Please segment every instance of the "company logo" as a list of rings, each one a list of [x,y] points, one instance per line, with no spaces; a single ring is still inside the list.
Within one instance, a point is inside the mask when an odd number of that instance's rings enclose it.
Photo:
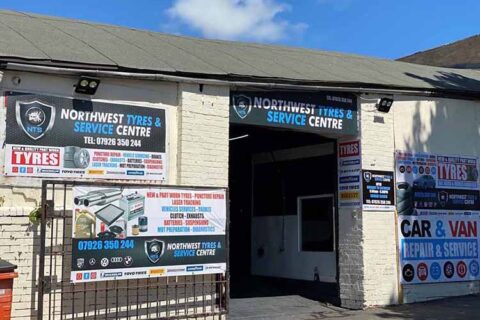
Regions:
[[[365,172],[364,171],[363,177],[364,175],[364,179],[367,183],[371,181],[372,176],[371,172],[367,172],[369,171]]]
[[[443,207],[445,207],[448,200],[448,192],[444,191],[440,191],[438,194],[438,198],[440,202],[440,205]]]
[[[209,265],[211,266],[206,266],[205,269],[207,270],[218,269],[222,269],[225,268],[220,265]]]
[[[243,95],[234,95],[233,98],[233,108],[236,113],[241,119],[245,119],[249,114],[251,111],[251,105],[252,105],[250,97]]]
[[[90,277],[90,279],[95,280],[97,277],[97,273],[95,272],[91,272]]]
[[[186,269],[187,272],[196,272],[203,271],[204,267],[202,266],[187,266]]]
[[[164,275],[166,270],[164,268],[161,268],[157,269],[153,269],[149,270],[149,274],[152,275]]]
[[[109,259],[107,258],[102,258],[100,262],[101,266],[103,267],[107,267],[109,264]]]
[[[434,280],[438,280],[441,276],[441,272],[442,273],[440,264],[436,262],[433,262],[430,267],[430,272],[431,276]]]
[[[406,280],[404,281],[410,282],[413,280],[414,276],[414,269],[412,265],[411,264],[407,264],[403,267],[402,271],[403,277]]]
[[[340,162],[341,166],[350,166],[359,165],[360,163],[360,159],[354,159],[350,160],[345,160]],[[358,170],[357,168],[356,170]]]
[[[123,260],[125,266],[129,267],[130,266],[133,264],[133,258],[130,256],[126,256]]]
[[[360,142],[358,141],[353,142],[340,143],[339,146],[339,158],[346,157],[358,156],[360,152]]]
[[[341,192],[340,195],[340,199],[343,200],[356,200],[360,198],[359,192],[357,191],[352,191],[350,192]]]
[[[467,273],[467,268],[466,264],[463,261],[459,261],[461,262],[458,262],[456,267],[458,276],[461,278],[464,278]]]
[[[83,276],[83,274],[81,273],[77,273],[76,276],[76,280],[82,280]]]
[[[471,274],[475,277],[478,276],[480,270],[478,261],[472,260],[469,265],[469,269]]]
[[[78,269],[82,269],[85,265],[85,261],[84,258],[79,258],[76,260],[76,264]]]
[[[449,261],[447,261],[444,265],[444,273],[447,278],[452,278],[455,272],[455,269],[453,263]]]
[[[123,258],[121,257],[111,257],[110,260],[111,263],[121,263],[123,260]]]
[[[96,259],[94,258],[90,258],[89,260],[89,264],[92,266],[96,264]]]
[[[51,106],[38,101],[28,102],[23,102],[17,101],[16,106],[16,119],[17,123],[30,138],[34,140],[37,140],[43,137],[53,126],[55,118],[55,108]]]
[[[123,273],[121,272],[103,272],[101,273],[100,274],[100,278],[113,278],[122,277]]]
[[[149,260],[154,264],[159,261],[164,252],[165,246],[164,242],[160,240],[154,239],[153,240],[145,241],[144,245],[145,247],[145,252]]]
[[[339,178],[339,182],[340,184],[349,183],[354,183],[359,182],[360,179],[359,176],[344,176]]]
[[[417,267],[417,278],[418,276],[419,280],[424,281],[427,279],[428,275],[428,268],[426,264],[424,263],[420,263]]]

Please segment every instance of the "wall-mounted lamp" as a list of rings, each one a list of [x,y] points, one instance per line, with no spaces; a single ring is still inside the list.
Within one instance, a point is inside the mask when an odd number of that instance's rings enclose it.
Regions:
[[[381,112],[387,113],[389,112],[394,100],[391,98],[381,98],[377,105],[376,106],[377,110]]]
[[[94,95],[96,92],[100,83],[100,80],[95,78],[91,78],[82,76],[79,80],[75,87],[75,92],[78,93],[90,95]]]

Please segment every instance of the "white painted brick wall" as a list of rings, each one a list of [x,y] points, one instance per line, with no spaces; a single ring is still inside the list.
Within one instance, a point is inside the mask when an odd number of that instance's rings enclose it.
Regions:
[[[338,229],[339,227],[339,242],[338,246],[339,262],[339,294],[342,307],[352,309],[359,309],[363,307],[364,303],[364,280],[363,241],[362,214],[360,210],[356,211],[349,209],[340,209],[338,214],[339,220]]]
[[[183,185],[228,186],[228,158],[229,136],[229,87],[204,85],[201,93],[200,86],[193,84],[180,84],[179,89],[180,102],[178,119],[179,125],[178,150],[178,182]]]
[[[396,241],[395,230],[395,212],[377,212],[363,210],[363,247],[364,277],[364,306],[396,304],[398,302]],[[362,169],[393,171],[394,165],[393,112],[383,113],[376,111],[375,107],[376,101],[372,100],[361,100],[361,131]],[[368,99],[377,98],[368,95]]]

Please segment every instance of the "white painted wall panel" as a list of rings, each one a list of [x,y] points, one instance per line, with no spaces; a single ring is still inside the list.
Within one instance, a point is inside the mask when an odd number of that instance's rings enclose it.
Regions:
[[[257,275],[303,280],[314,280],[314,269],[318,268],[320,281],[329,282],[335,282],[336,271],[335,252],[300,252],[298,242],[298,216],[289,215],[285,217],[285,238],[282,245],[282,232],[283,220],[282,216],[274,216],[254,217],[252,221],[252,251],[251,261],[252,274]],[[259,248],[263,248],[264,255],[260,257],[257,253]]]

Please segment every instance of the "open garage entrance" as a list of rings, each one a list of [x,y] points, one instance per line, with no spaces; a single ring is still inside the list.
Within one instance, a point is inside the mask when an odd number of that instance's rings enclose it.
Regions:
[[[337,253],[336,184],[337,176],[336,141],[317,134],[247,125],[230,124],[230,161],[229,165],[230,211],[230,250],[231,298],[270,297],[292,295],[298,295],[310,299],[338,303],[337,274]]]

